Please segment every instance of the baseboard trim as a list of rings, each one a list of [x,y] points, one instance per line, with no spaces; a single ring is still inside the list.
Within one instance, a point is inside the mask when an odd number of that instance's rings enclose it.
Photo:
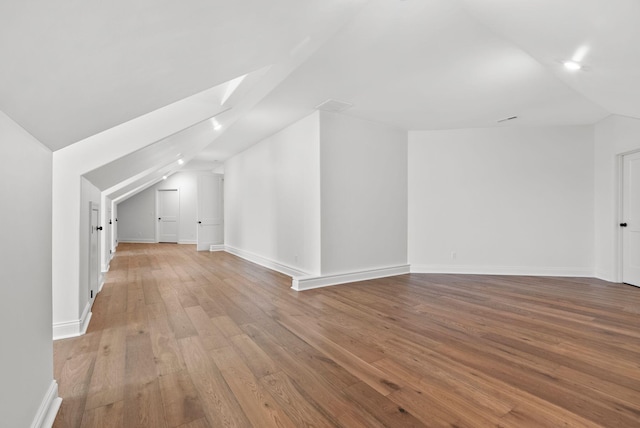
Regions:
[[[622,282],[616,280],[615,275],[613,275],[609,272],[600,271],[596,270],[594,274],[595,278],[610,282]]]
[[[210,252],[225,251],[225,249],[226,249],[224,244],[211,244],[209,250]]]
[[[157,243],[159,242],[154,239],[133,239],[131,240],[127,239],[123,239],[118,242],[120,243],[130,243],[139,244],[137,243],[144,244],[153,243]]]
[[[91,306],[91,302],[87,302],[82,315],[80,319],[71,321],[53,324],[53,340],[57,340],[80,336],[85,334],[92,316],[92,312],[90,312]]]
[[[31,428],[50,428],[52,427],[61,404],[62,400],[58,395],[58,383],[53,379],[42,401],[31,425]]]
[[[490,275],[511,275],[534,276],[582,277],[594,277],[594,273],[591,268],[559,267],[534,267],[512,266],[475,266],[453,265],[412,265],[410,269],[411,273],[428,273],[451,274],[467,274]]]
[[[192,245],[197,244],[197,241],[193,240],[180,240],[179,239],[178,244],[183,245]]]
[[[229,253],[259,265],[292,277],[302,276],[306,276],[309,274],[291,267],[253,253],[225,245],[224,250]]]
[[[399,265],[388,267],[371,269],[367,270],[337,274],[316,276],[294,277],[292,283],[292,288],[297,291],[301,291],[323,287],[336,285],[360,281],[375,279],[406,274],[410,272],[410,265]]]

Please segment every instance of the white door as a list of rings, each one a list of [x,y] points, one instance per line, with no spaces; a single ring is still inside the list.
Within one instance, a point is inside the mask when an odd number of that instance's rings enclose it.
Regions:
[[[623,159],[623,212],[622,221],[620,225],[622,229],[623,251],[623,282],[640,287],[640,152],[628,155],[625,155]]]
[[[167,190],[158,190],[157,196],[158,216],[158,242],[173,243],[178,243],[179,197],[179,193],[177,189],[169,189]]]
[[[110,207],[107,207],[107,221],[105,235],[104,233],[106,246],[105,248],[106,254],[106,260],[105,264],[108,266],[111,259],[113,244],[112,236],[113,226],[112,211]]]
[[[99,252],[100,238],[99,234],[101,229],[99,225],[99,205],[91,201],[90,208],[90,231],[89,254],[89,298],[91,302],[96,296],[98,286],[100,271],[100,265]]]
[[[197,215],[198,219],[197,240],[197,251],[208,251],[211,245],[223,244],[224,240],[223,229],[223,180],[222,175],[216,174],[198,175],[197,200]]]

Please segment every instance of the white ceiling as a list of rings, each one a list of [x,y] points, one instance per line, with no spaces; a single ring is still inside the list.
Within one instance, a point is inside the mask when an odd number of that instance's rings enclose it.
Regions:
[[[224,160],[308,114],[323,100],[333,98],[355,104],[343,114],[384,122],[406,130],[506,126],[592,124],[612,113],[640,117],[640,24],[640,0],[271,0],[109,1],[5,1],[0,3],[0,108],[51,149],[56,150],[244,74],[251,73],[228,102],[233,111],[220,117],[222,131],[211,134],[209,146],[190,157],[204,168]],[[101,188],[151,170],[134,155],[93,173]],[[160,168],[176,155],[169,140],[149,147],[147,161],[154,160]],[[585,69],[569,73],[561,65],[580,51]],[[173,138],[176,150],[190,145],[185,139]],[[498,125],[497,120],[516,115],[519,119]],[[149,173],[140,183],[157,179]]]

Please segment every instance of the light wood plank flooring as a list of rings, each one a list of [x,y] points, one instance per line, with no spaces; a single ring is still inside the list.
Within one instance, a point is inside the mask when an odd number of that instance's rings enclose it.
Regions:
[[[54,342],[54,366],[63,402],[54,427],[282,427],[432,427],[640,427],[640,288],[588,279],[413,274],[297,293],[289,288],[291,279],[225,253],[196,252],[194,247],[180,245],[120,244],[102,292],[97,296],[88,332],[85,336]]]

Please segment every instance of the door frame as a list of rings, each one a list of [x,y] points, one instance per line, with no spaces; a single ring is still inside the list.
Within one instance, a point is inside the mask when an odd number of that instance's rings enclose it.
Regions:
[[[624,263],[623,244],[623,231],[621,227],[619,227],[619,223],[623,222],[624,208],[624,156],[640,153],[640,149],[637,149],[621,153],[616,155],[616,166],[617,188],[615,206],[616,232],[614,236],[615,242],[614,261],[615,259],[615,278],[616,282],[621,283],[623,282],[623,269]]]
[[[162,189],[156,189],[155,208],[155,215],[154,219],[155,223],[155,242],[159,244],[160,228],[160,221],[156,219],[160,218],[160,198],[159,193],[165,191],[176,191],[178,196],[177,219],[177,244],[180,240],[180,188],[164,188]]]

